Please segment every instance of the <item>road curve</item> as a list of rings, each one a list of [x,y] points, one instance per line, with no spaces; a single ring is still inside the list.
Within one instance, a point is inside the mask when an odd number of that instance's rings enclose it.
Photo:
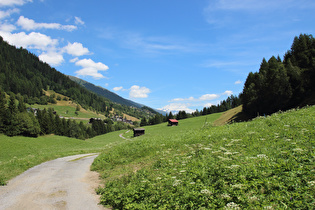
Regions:
[[[90,166],[95,158],[97,157],[97,154],[86,154],[84,155],[77,155],[61,158],[43,163],[30,169],[13,179],[5,186],[0,186],[0,210],[27,210],[58,209],[93,210],[106,209],[102,206],[98,204],[100,198],[96,195],[95,190],[99,184],[98,173],[90,171]]]

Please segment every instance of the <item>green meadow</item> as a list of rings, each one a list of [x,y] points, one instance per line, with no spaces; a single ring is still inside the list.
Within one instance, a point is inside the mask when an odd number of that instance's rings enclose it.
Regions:
[[[179,121],[179,126],[169,127],[166,123],[145,127],[145,135],[134,138],[132,131],[117,131],[83,141],[69,138],[51,135],[37,138],[15,137],[0,136],[0,179],[2,184],[31,167],[45,161],[68,155],[87,153],[100,153],[90,168],[100,173],[104,186],[96,189],[101,196],[101,203],[106,206],[110,206],[116,209],[212,209],[216,208],[227,209],[312,209],[315,205],[315,106],[305,108],[276,113],[270,116],[256,118],[251,121],[218,126],[214,126],[215,121],[224,115],[220,113],[182,120]],[[118,137],[122,133],[127,140]]]
[[[109,151],[101,154],[93,163],[92,168],[100,173],[105,182],[105,186],[96,190],[101,196],[101,203],[117,209],[266,209],[312,209],[315,205],[315,156],[314,152],[315,142],[315,106],[294,110],[283,113],[277,113],[270,116],[257,118],[249,122],[235,123],[217,127],[212,126],[214,121],[220,115],[210,115],[192,119],[181,120],[178,127],[168,127],[164,124],[146,127],[146,134],[133,139],[129,131],[125,136],[134,140],[116,146]]]

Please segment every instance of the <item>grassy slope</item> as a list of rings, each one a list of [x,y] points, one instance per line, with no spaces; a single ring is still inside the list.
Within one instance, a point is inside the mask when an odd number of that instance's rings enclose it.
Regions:
[[[294,209],[298,208],[311,209],[315,204],[315,167],[314,163],[315,159],[314,149],[315,145],[315,106],[307,108],[275,114],[271,116],[258,118],[250,122],[238,123],[216,127],[210,126],[217,116],[212,119],[212,115],[180,121],[180,127],[169,127],[162,125],[146,127],[146,135],[132,139],[134,140],[115,147],[108,152],[101,154],[93,164],[93,169],[99,171],[106,183],[105,189],[98,189],[102,197],[102,203],[117,208],[146,209],[159,208],[163,209],[236,208],[257,209],[262,208],[275,209],[290,208]],[[130,137],[130,133],[124,135]]]

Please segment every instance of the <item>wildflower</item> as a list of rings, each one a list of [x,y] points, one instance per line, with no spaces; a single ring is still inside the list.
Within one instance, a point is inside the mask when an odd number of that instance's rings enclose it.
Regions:
[[[186,170],[181,170],[180,173],[182,173],[186,172]]]
[[[209,190],[205,189],[201,190],[202,195],[203,194],[210,195],[212,194]]]
[[[225,194],[221,194],[222,199],[223,198],[227,198],[227,199],[231,198],[229,194],[223,193]]]
[[[239,205],[233,202],[228,203],[225,207],[225,209],[240,209]]]
[[[313,186],[315,186],[315,181],[310,181],[309,180],[308,185]]]
[[[194,182],[190,182],[191,185],[194,185],[196,183]]]
[[[304,150],[300,148],[296,148],[294,149],[293,150],[293,151],[300,152],[302,152]]]
[[[176,176],[174,176],[170,178],[176,179]]]
[[[260,154],[256,156],[259,158],[263,158],[267,159],[268,157],[268,156],[264,154]]]
[[[204,150],[211,150],[211,148],[206,148],[208,147],[204,148]]]
[[[175,180],[173,184],[173,186],[177,186],[181,184],[181,180]]]
[[[232,153],[230,152],[226,152],[223,154],[228,155],[232,155]]]
[[[161,177],[157,177],[156,180],[161,180],[162,178]]]

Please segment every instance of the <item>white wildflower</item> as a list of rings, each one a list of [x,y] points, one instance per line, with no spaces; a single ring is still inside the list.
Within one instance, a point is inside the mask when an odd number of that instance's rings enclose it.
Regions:
[[[228,203],[225,207],[225,209],[240,209],[239,205],[233,202]]]
[[[227,198],[227,199],[231,198],[229,194],[223,193],[225,194],[221,194],[222,199],[223,198]]]
[[[258,154],[257,156],[258,158],[262,158],[267,159],[269,157],[267,155],[263,154]]]
[[[208,189],[205,189],[201,190],[202,195],[203,194],[210,195],[212,194]]]
[[[313,186],[315,186],[315,181],[310,181],[309,180],[308,185]]]
[[[162,178],[161,177],[157,177],[156,180],[161,180]]]
[[[181,170],[180,173],[182,173],[186,172],[186,170]]]
[[[175,180],[173,184],[173,186],[177,186],[181,184],[181,180]]]
[[[300,148],[296,148],[294,149],[293,150],[293,151],[298,152],[303,152],[304,150]]]
[[[194,182],[190,182],[191,185],[194,185],[196,183]]]

